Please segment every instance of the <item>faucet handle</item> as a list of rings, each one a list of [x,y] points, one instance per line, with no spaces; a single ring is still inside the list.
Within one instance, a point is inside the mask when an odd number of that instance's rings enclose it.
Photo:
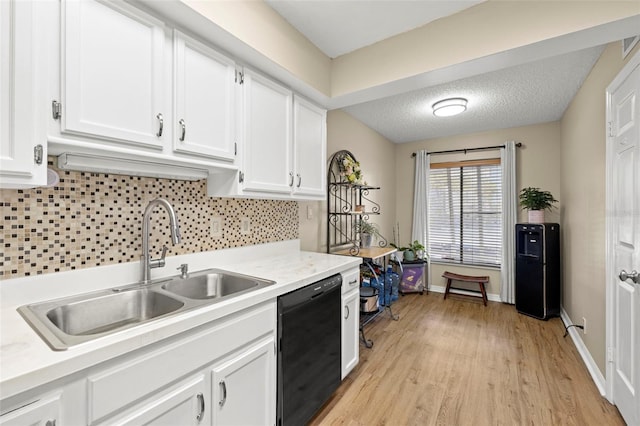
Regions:
[[[162,249],[161,258],[157,260],[158,264],[156,267],[164,267],[165,265],[165,257],[168,250],[168,247],[165,245],[163,245]]]
[[[176,269],[180,271],[180,275],[182,279],[186,279],[188,276],[188,264],[184,263],[186,264],[182,264],[177,268]]]
[[[162,251],[160,259],[149,259],[148,261],[149,269],[153,268],[157,268],[164,267],[165,265],[165,257],[168,250],[167,246],[163,245]],[[144,260],[144,255],[143,258]]]

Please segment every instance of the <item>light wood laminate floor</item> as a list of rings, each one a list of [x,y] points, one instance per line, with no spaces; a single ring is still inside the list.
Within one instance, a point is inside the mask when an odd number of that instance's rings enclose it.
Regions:
[[[587,425],[625,425],[617,410],[600,395],[570,337],[563,338],[564,326],[559,318],[542,321],[517,313],[514,306],[491,302],[485,308],[479,300],[453,296],[444,301],[441,293],[413,294],[402,296],[393,306],[394,313],[401,315],[399,321],[392,321],[386,312],[366,327],[367,337],[375,340],[372,350],[360,345],[360,363],[312,421],[312,425]]]

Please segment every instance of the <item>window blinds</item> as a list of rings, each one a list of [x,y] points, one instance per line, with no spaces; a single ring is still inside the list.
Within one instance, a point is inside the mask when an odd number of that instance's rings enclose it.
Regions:
[[[501,166],[494,161],[489,164],[467,163],[450,163],[443,167],[433,163],[430,172],[429,205],[429,253],[432,261],[499,267],[501,260]]]

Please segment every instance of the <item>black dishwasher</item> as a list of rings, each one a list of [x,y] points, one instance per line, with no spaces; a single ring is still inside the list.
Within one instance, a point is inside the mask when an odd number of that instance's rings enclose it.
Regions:
[[[278,299],[278,316],[277,397],[278,425],[302,425],[307,423],[338,387],[341,381],[341,288],[342,278],[340,273],[281,296]]]

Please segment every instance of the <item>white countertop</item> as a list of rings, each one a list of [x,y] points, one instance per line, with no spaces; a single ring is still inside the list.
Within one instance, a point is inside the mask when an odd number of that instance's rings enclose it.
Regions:
[[[299,251],[299,240],[294,240],[194,254],[168,257],[164,268],[152,269],[152,279],[177,275],[176,267],[188,262],[190,271],[217,268],[271,280],[277,283],[255,291],[166,318],[162,318],[88,342],[72,347],[65,351],[54,351],[41,339],[16,310],[19,306],[133,283],[140,279],[140,263],[135,262],[7,280],[0,282],[0,399],[4,399],[87,368],[206,323],[268,300],[331,275],[351,269],[360,264],[361,258]]]

